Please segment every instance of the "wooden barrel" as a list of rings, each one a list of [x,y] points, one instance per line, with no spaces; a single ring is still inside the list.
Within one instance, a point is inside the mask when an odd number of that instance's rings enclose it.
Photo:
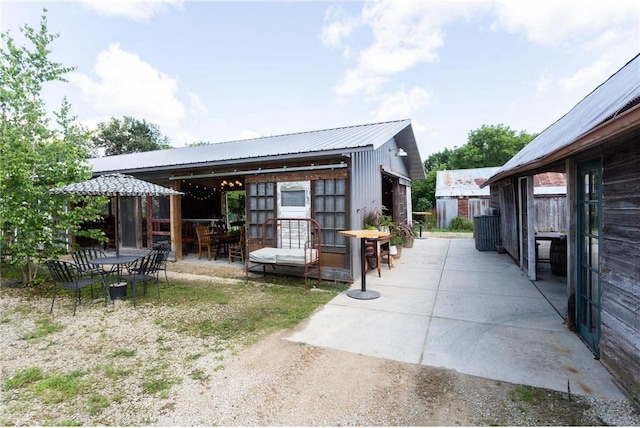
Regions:
[[[552,239],[550,249],[550,260],[551,270],[554,275],[561,276],[567,276],[567,248],[566,237],[558,239]]]

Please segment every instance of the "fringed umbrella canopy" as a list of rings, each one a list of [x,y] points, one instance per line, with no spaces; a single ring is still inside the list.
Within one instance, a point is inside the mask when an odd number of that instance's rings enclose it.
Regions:
[[[183,195],[183,193],[175,190],[142,180],[137,179],[132,176],[118,173],[101,175],[93,179],[56,188],[50,190],[50,194],[71,194],[116,197],[116,255],[119,256],[119,200],[121,196],[129,197],[138,196],[160,196]]]
[[[158,196],[181,195],[184,193],[175,190],[142,180],[137,179],[132,176],[117,173],[99,176],[93,179],[56,188],[49,190],[53,194],[74,194],[100,196]]]

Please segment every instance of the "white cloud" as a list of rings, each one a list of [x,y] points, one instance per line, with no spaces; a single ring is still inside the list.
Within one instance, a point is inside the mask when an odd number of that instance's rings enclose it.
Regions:
[[[198,116],[203,114],[207,112],[207,108],[201,100],[199,94],[191,92],[188,95],[190,103],[189,107],[189,111],[190,115],[194,116]]]
[[[344,43],[344,39],[348,38],[355,29],[360,25],[360,21],[355,17],[351,17],[345,16],[343,9],[333,6],[328,8],[325,15],[324,24],[320,37],[322,44],[328,47],[343,49],[343,55],[348,58],[350,55],[350,48]]]
[[[199,142],[201,140],[193,133],[188,131],[182,130],[178,130],[178,131],[169,136],[172,147],[184,147],[195,142]]]
[[[359,17],[345,17],[343,11],[330,8],[326,14],[321,38],[326,46],[343,48],[356,61],[340,80],[339,84],[334,87],[334,91],[340,96],[349,96],[364,93],[370,97],[380,93],[393,76],[410,69],[421,63],[439,61],[438,51],[442,48],[444,41],[444,26],[454,19],[471,15],[475,5],[485,7],[478,3],[412,1],[383,0],[365,2]],[[363,47],[358,47],[352,35],[356,27],[363,27],[370,30],[371,41]]]
[[[177,128],[185,114],[185,109],[176,96],[178,89],[177,82],[167,75],[141,59],[135,54],[122,50],[118,44],[111,44],[108,49],[99,54],[94,68],[96,79],[81,73],[73,73],[68,79],[81,90],[83,100],[89,103],[94,109],[102,114],[117,117],[125,115],[146,120],[163,128]]]
[[[607,61],[598,60],[586,67],[579,70],[571,76],[566,78],[560,79],[558,83],[561,89],[569,92],[586,87],[592,87],[594,82],[601,82],[605,80],[609,77],[611,66],[611,64]]]
[[[159,13],[166,11],[169,6],[178,7],[182,5],[183,0],[81,0],[81,4],[87,9],[91,9],[101,14],[109,16],[122,16],[133,20],[142,21],[147,20]]]
[[[255,131],[247,129],[243,129],[238,136],[233,140],[243,140],[250,139],[259,138],[263,135]]]
[[[338,95],[345,96],[353,95],[359,92],[363,92],[370,97],[374,97],[389,79],[388,77],[377,76],[362,69],[348,70],[345,75],[337,86],[334,87],[334,90]]]
[[[379,108],[374,114],[375,120],[383,121],[410,118],[415,110],[433,101],[433,97],[425,89],[418,87],[414,87],[407,91],[399,91],[385,98],[381,103]]]
[[[599,0],[550,0],[520,1],[504,0],[497,4],[497,16],[492,25],[492,29],[497,30],[503,29],[513,33],[524,32],[528,40],[545,45],[555,46],[561,44],[577,32],[601,32],[605,27],[626,22],[631,22],[637,24],[640,17],[640,3],[636,0],[618,0],[607,2]]]
[[[545,69],[543,73],[538,80],[536,94],[540,96],[546,93],[549,89],[553,82],[553,77],[551,72],[549,69]]]

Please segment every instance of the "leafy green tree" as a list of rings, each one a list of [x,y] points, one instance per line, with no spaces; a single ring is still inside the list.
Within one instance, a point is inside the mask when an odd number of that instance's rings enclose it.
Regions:
[[[463,146],[459,148],[455,148],[451,154],[450,165],[450,169],[461,169],[478,168],[500,166],[504,164],[534,138],[536,134],[528,134],[523,131],[517,132],[506,126],[502,125],[496,125],[492,126],[484,125],[481,128],[470,132],[467,143]]]
[[[64,99],[59,112],[54,113],[58,127],[50,123],[41,93],[45,83],[64,80],[63,76],[73,69],[49,60],[49,45],[59,36],[47,34],[46,9],[42,15],[39,30],[26,25],[20,30],[32,46],[18,46],[8,32],[1,34],[4,46],[0,46],[0,103],[1,107],[0,142],[0,216],[2,253],[8,256],[6,262],[20,273],[23,284],[33,283],[41,261],[66,252],[66,231],[97,237],[98,231],[79,232],[82,222],[96,219],[100,206],[105,200],[50,195],[48,191],[54,187],[88,179],[91,175],[90,166],[83,161],[88,153],[86,131],[73,124],[74,118],[69,115],[69,104]],[[78,209],[68,210],[68,203],[80,204]]]
[[[436,204],[435,196],[437,171],[443,170],[447,169],[445,164],[441,164],[436,166],[429,171],[425,180],[419,180],[412,183],[411,196],[412,194],[412,204],[414,211],[421,212],[433,210],[435,208]]]
[[[149,123],[144,120],[140,120],[126,116],[121,120],[112,117],[109,122],[102,122],[98,124],[98,129],[92,139],[94,146],[98,149],[103,149],[106,156],[150,151],[171,148],[168,137],[162,135],[157,125]]]
[[[231,221],[236,221],[239,219],[244,217],[245,213],[245,190],[239,191],[227,191],[227,209],[230,215]]]
[[[187,147],[193,147],[200,146],[208,145],[212,144],[208,141],[204,141],[200,140],[202,141],[195,141],[191,143],[187,144]]]
[[[445,148],[443,151],[431,154],[424,162],[425,171],[429,172],[435,168],[443,166],[447,169],[450,169],[452,155],[455,149]]]

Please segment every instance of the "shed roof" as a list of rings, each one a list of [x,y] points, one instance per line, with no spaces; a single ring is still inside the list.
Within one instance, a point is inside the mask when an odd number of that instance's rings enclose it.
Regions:
[[[273,136],[188,147],[103,157],[90,159],[94,173],[121,172],[140,172],[154,170],[178,169],[188,166],[192,167],[236,164],[261,161],[336,154],[342,154],[358,151],[375,150],[395,137],[396,143],[410,155],[403,158],[412,179],[425,178],[421,159],[409,119],[401,120]]]
[[[437,171],[435,197],[489,197],[490,193],[490,187],[481,187],[485,181],[495,174],[499,167],[489,167],[483,168]],[[562,195],[566,194],[566,177],[564,173],[550,172],[547,172],[534,175],[534,195]]]
[[[552,155],[570,146],[580,138],[605,122],[610,121],[615,121],[620,113],[640,100],[640,55],[637,55],[618,71],[594,90],[562,117],[546,129],[499,169],[484,185],[488,185],[514,173],[523,172],[556,160]]]
[[[499,167],[488,167],[484,168],[449,170],[437,171],[436,182],[436,197],[482,196],[490,196],[490,188],[480,188],[481,184],[495,173]]]

